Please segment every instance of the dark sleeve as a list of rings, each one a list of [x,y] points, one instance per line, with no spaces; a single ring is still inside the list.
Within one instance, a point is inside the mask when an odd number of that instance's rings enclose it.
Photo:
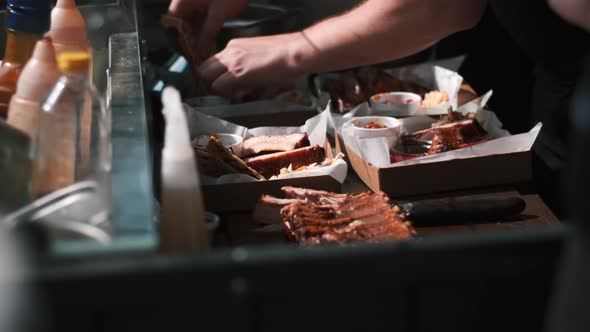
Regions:
[[[498,19],[512,37],[535,62],[542,64],[549,70],[553,68],[562,71],[567,70],[579,72],[583,56],[590,45],[590,34],[568,23],[559,17],[549,6],[546,0],[491,0],[490,3],[495,12]]]

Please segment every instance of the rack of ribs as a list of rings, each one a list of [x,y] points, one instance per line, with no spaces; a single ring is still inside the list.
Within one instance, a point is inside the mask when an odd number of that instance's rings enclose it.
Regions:
[[[284,231],[287,237],[303,245],[314,245],[331,243],[340,244],[359,241],[364,242],[380,242],[391,240],[411,239],[415,233],[414,229],[400,208],[392,205],[388,196],[382,192],[372,193],[365,193],[358,195],[338,194],[322,191],[289,187],[283,187],[283,191],[286,195],[287,199],[278,199],[271,196],[263,196],[259,205],[274,205],[275,210],[281,203],[285,204],[280,211]]]

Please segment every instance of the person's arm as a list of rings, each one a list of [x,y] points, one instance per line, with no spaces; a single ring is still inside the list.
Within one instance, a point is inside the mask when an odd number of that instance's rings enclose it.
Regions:
[[[549,0],[550,6],[561,16],[572,23],[577,25],[590,32],[590,0]]]
[[[473,27],[480,19],[486,5],[486,0],[367,0],[354,9],[339,16],[328,19],[300,32],[273,36],[232,40],[223,51],[206,61],[200,68],[202,77],[211,82],[213,89],[227,96],[243,95],[255,88],[291,82],[304,73],[330,71],[394,60],[424,50],[443,38],[453,33]]]
[[[472,28],[481,19],[487,1],[477,0],[370,0],[363,3],[355,9],[342,15],[319,23],[301,32],[302,46],[294,51],[294,57],[297,64],[306,72],[330,71],[394,60],[411,55],[428,48],[443,38],[455,32]]]

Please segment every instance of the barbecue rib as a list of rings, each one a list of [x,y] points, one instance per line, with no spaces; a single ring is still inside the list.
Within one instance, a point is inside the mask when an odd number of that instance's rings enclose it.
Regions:
[[[311,144],[306,133],[299,133],[299,134],[268,136],[258,136],[247,139],[243,142],[242,157],[249,157],[269,153],[289,151],[308,146]]]
[[[349,196],[348,194],[341,194],[318,190],[307,189],[288,186],[280,188],[288,199],[297,199],[304,200],[306,199],[314,203],[319,204],[330,204],[341,203],[345,201]]]
[[[278,198],[268,195],[263,195],[257,203],[253,213],[253,219],[257,222],[263,224],[282,224],[282,218],[280,212],[283,207],[295,203],[309,202],[320,205],[331,204],[338,204],[343,202],[350,196],[346,194],[340,194],[324,191],[299,188],[287,186],[281,188],[286,198]]]
[[[413,133],[410,135],[420,140],[433,140],[427,154],[429,155],[471,146],[482,142],[487,139],[487,133],[475,119],[471,119],[447,124],[439,127],[431,128]]]
[[[411,239],[415,233],[411,225],[399,207],[391,205],[389,198],[383,192],[373,193],[366,193],[355,196],[344,194],[336,194],[323,191],[288,187],[281,188],[286,194],[289,199],[277,199],[271,196],[263,196],[257,209],[262,205],[274,206],[275,211],[281,204],[285,204],[280,212],[286,236],[302,245],[312,245],[332,243],[342,244],[354,241],[377,242],[398,239]]]
[[[290,151],[262,155],[250,158],[244,160],[248,166],[254,169],[268,179],[273,176],[279,174],[281,169],[289,167],[290,164],[293,170],[295,169],[315,163],[320,163],[324,161],[325,157],[325,152],[323,148],[318,145],[306,147]]]

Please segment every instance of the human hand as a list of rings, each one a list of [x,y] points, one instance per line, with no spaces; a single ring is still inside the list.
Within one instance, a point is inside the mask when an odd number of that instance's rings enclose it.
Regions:
[[[237,39],[231,40],[224,50],[205,61],[199,68],[201,79],[210,84],[213,91],[234,100],[240,100],[245,96],[267,87],[284,87],[294,83],[305,72],[300,65],[300,54],[306,43],[300,39],[299,33],[272,36]]]
[[[550,5],[560,16],[574,24],[575,24],[585,29],[590,32],[590,0],[549,0]]]
[[[247,6],[248,0],[172,0],[169,7],[169,12],[173,15],[180,17],[192,17],[197,12],[202,12],[205,18],[198,39],[198,46],[210,50],[210,46],[215,44],[215,40],[225,21],[237,15],[243,9]]]

